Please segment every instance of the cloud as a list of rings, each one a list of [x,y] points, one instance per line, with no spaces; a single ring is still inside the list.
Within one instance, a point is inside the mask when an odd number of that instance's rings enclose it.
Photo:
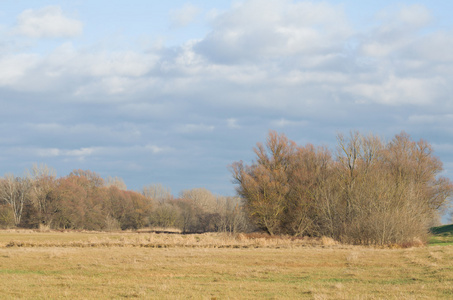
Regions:
[[[411,5],[401,5],[398,10],[393,9],[383,10],[377,13],[377,18],[380,19],[383,24],[380,28],[380,32],[385,33],[395,32],[399,33],[401,30],[414,29],[418,29],[427,25],[432,21],[432,16],[430,11],[424,6],[420,4],[413,4]]]
[[[187,133],[206,132],[210,132],[214,131],[215,127],[211,125],[206,125],[201,123],[199,124],[185,124],[181,126],[178,127],[177,130],[182,133]]]
[[[164,153],[174,150],[170,147],[161,147],[154,145],[147,145],[146,144],[145,149],[149,150],[154,154]]]
[[[438,31],[423,36],[418,39],[417,42],[412,45],[413,47],[406,49],[405,53],[409,59],[416,60],[420,66],[424,66],[426,68],[431,68],[435,71],[444,74],[449,70],[449,64],[453,63],[453,52],[448,50],[453,47],[453,31]]]
[[[193,182],[232,190],[226,166],[237,160],[251,161],[254,152],[250,151],[256,142],[265,140],[265,134],[272,128],[284,131],[292,140],[333,145],[336,132],[347,132],[351,129],[372,131],[387,138],[402,130],[440,144],[453,138],[451,127],[453,66],[453,29],[432,27],[433,15],[424,6],[402,6],[379,14],[363,28],[352,27],[345,6],[332,5],[327,2],[279,0],[237,1],[231,8],[211,14],[208,33],[172,46],[148,47],[131,42],[126,51],[106,46],[54,41],[42,41],[42,46],[30,45],[0,51],[0,101],[2,105],[0,131],[1,140],[0,161],[6,170],[41,159],[56,167],[64,160],[66,168],[84,167],[96,170],[114,170],[125,173],[136,187],[168,175],[169,183],[178,174],[178,181],[190,184],[184,177],[193,178]],[[175,12],[175,22],[181,27],[195,17],[178,20]],[[68,34],[40,34],[40,37],[72,36]],[[40,51],[43,44],[47,51]]]
[[[344,89],[357,97],[359,103],[370,101],[393,106],[394,105],[414,104],[417,105],[427,105],[432,104],[446,95],[442,92],[446,83],[442,78],[421,78],[397,77],[392,75],[386,80],[371,84],[367,83],[353,84]]]
[[[303,120],[299,121],[295,121],[284,119],[286,118],[280,118],[282,119],[272,121],[271,124],[273,126],[282,128],[287,127],[304,127],[308,125],[309,123],[310,122]]]
[[[8,86],[17,90],[38,92],[43,91],[52,91],[64,90],[67,94],[70,90],[77,96],[95,95],[100,93],[109,95],[136,92],[150,85],[150,81],[145,79],[145,75],[154,67],[157,61],[156,55],[131,51],[117,52],[93,52],[89,53],[75,49],[71,43],[63,43],[47,56],[28,53],[0,56],[0,86]]]
[[[405,5],[400,8],[400,10],[389,10],[381,11],[376,17],[382,22],[378,27],[367,33],[368,37],[361,46],[361,49],[365,55],[375,57],[384,57],[396,52],[406,49],[408,47],[412,47],[414,43],[420,35],[420,30],[428,25],[432,18],[431,14],[426,7],[416,4],[409,6]]]
[[[342,7],[325,3],[268,0],[264,1],[249,0],[235,4],[232,9],[213,15],[211,32],[201,39],[188,41],[178,47],[146,50],[112,51],[101,49],[89,52],[77,48],[66,42],[47,55],[22,53],[0,56],[0,86],[7,86],[17,91],[63,93],[73,101],[124,102],[129,111],[141,115],[144,107],[169,114],[168,107],[186,109],[192,105],[214,105],[226,108],[224,118],[238,108],[279,111],[300,117],[330,102],[348,101],[357,104],[374,102],[384,105],[427,105],[437,102],[448,94],[447,83],[453,74],[445,62],[450,63],[451,55],[447,50],[442,52],[438,63],[431,64],[429,41],[433,42],[437,49],[448,49],[453,40],[453,34],[448,32],[435,32],[423,35],[417,34],[429,23],[431,16],[428,10],[420,5],[406,6],[379,16],[381,24],[365,33],[351,28]],[[43,9],[62,13],[58,6]],[[181,131],[196,130],[195,123]],[[353,41],[355,46],[348,48]]]
[[[238,120],[234,118],[230,118],[228,119],[227,120],[227,127],[231,129],[239,129],[242,127],[238,124]]]
[[[213,31],[197,45],[196,50],[215,62],[226,63],[235,63],[250,60],[270,59],[283,56],[288,56],[318,53],[324,53],[338,48],[338,41],[352,34],[342,9],[325,3],[299,2],[274,0],[264,1],[252,0],[240,3],[231,10],[217,16],[213,22]]]
[[[144,153],[161,154],[168,153],[174,150],[170,147],[162,147],[151,144],[143,145],[127,146],[113,146],[91,147],[85,147],[72,149],[54,148],[56,147],[48,148],[22,148],[18,150],[21,152],[28,153],[33,152],[40,157],[61,157],[81,159],[82,160],[90,156],[105,157],[109,157],[128,154],[133,155],[140,155]]]
[[[199,14],[200,13],[200,9],[193,5],[189,4],[185,4],[184,6],[179,9],[170,11],[170,15],[171,25],[177,28],[186,26],[193,22]]]
[[[26,10],[19,15],[17,19],[17,25],[14,32],[33,38],[51,38],[74,37],[82,34],[83,28],[83,24],[78,20],[65,16],[62,10],[59,6],[49,6],[35,10],[31,9]]]
[[[96,153],[99,149],[100,148],[92,147],[86,147],[88,148],[73,149],[69,149],[49,148],[41,148],[35,149],[36,152],[38,156],[45,157],[57,157],[61,156],[68,157],[74,157],[81,160],[85,159],[88,156],[90,156]]]
[[[32,54],[27,54],[24,53],[20,54],[16,54],[10,55],[0,56],[0,86],[11,86],[13,85],[22,78],[39,63],[39,56]]]

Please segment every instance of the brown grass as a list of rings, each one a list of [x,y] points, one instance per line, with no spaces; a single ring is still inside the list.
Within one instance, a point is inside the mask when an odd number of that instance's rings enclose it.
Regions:
[[[247,234],[208,233],[202,234],[177,234],[176,232],[163,234],[152,231],[126,232],[110,232],[74,231],[70,232],[19,230],[5,230],[0,236],[0,247],[26,247],[30,248],[37,247],[60,247],[58,248],[71,247],[87,248],[94,247],[131,247],[154,248],[172,248],[176,247],[191,248],[285,248],[323,246],[330,246],[338,244],[330,238],[296,238],[288,236],[271,236],[259,233]]]
[[[49,299],[106,299],[131,298],[154,299],[443,299],[453,298],[453,246],[424,247],[401,249],[382,249],[341,245],[326,239],[295,239],[288,237],[275,238],[264,235],[233,235],[211,234],[189,235],[144,233],[41,232],[8,230],[0,232],[0,295],[4,298]]]

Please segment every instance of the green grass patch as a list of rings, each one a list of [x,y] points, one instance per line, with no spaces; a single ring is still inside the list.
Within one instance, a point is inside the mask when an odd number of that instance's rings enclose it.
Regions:
[[[432,237],[429,241],[429,245],[432,246],[449,246],[453,245],[453,237],[449,238],[444,238]]]
[[[451,225],[445,225],[431,228],[430,230],[433,235],[430,239],[429,241],[429,245],[432,246],[446,246],[453,245],[453,224],[449,224]]]
[[[25,274],[29,274],[46,275],[53,275],[57,273],[55,272],[51,272],[40,270],[27,270],[9,269],[0,269],[0,274],[21,274],[21,275]]]

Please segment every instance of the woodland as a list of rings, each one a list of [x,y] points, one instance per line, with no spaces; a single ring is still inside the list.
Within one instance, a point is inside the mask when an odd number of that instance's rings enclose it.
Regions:
[[[68,175],[57,178],[55,171],[46,165],[34,165],[21,176],[6,173],[0,180],[0,226],[4,228],[115,231],[151,227],[166,230],[176,229],[183,233],[222,232],[233,233],[259,231],[272,235],[283,235],[295,237],[328,237],[343,243],[369,245],[386,245],[391,244],[408,245],[427,242],[429,228],[438,224],[440,214],[444,212],[453,193],[453,185],[449,179],[441,176],[443,170],[441,161],[435,156],[431,145],[423,140],[413,141],[408,134],[401,132],[388,142],[372,134],[366,135],[353,131],[346,137],[341,134],[337,136],[337,147],[332,151],[326,147],[310,145],[300,146],[283,135],[270,130],[266,143],[258,143],[254,149],[256,159],[250,164],[235,162],[229,167],[238,193],[235,197],[216,196],[204,188],[197,188],[183,191],[175,198],[170,190],[159,184],[146,185],[141,191],[128,190],[122,179],[109,177],[104,179],[91,170],[75,170]]]

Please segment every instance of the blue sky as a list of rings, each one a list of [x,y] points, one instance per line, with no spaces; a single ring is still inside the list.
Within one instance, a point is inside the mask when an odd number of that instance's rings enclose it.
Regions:
[[[453,102],[451,98],[453,74],[453,4],[447,1],[315,1],[273,0],[228,1],[36,1],[0,1],[0,163],[3,173],[20,174],[34,163],[47,163],[62,177],[75,169],[89,169],[103,176],[121,176],[130,189],[140,190],[145,184],[160,183],[170,188],[175,195],[185,189],[204,187],[217,194],[234,195],[228,165],[237,160],[252,161],[255,142],[264,141],[269,129],[284,133],[299,144],[311,143],[335,148],[336,134],[356,130],[375,133],[388,140],[404,129],[415,139],[428,139],[444,163],[445,175],[453,180]]]

